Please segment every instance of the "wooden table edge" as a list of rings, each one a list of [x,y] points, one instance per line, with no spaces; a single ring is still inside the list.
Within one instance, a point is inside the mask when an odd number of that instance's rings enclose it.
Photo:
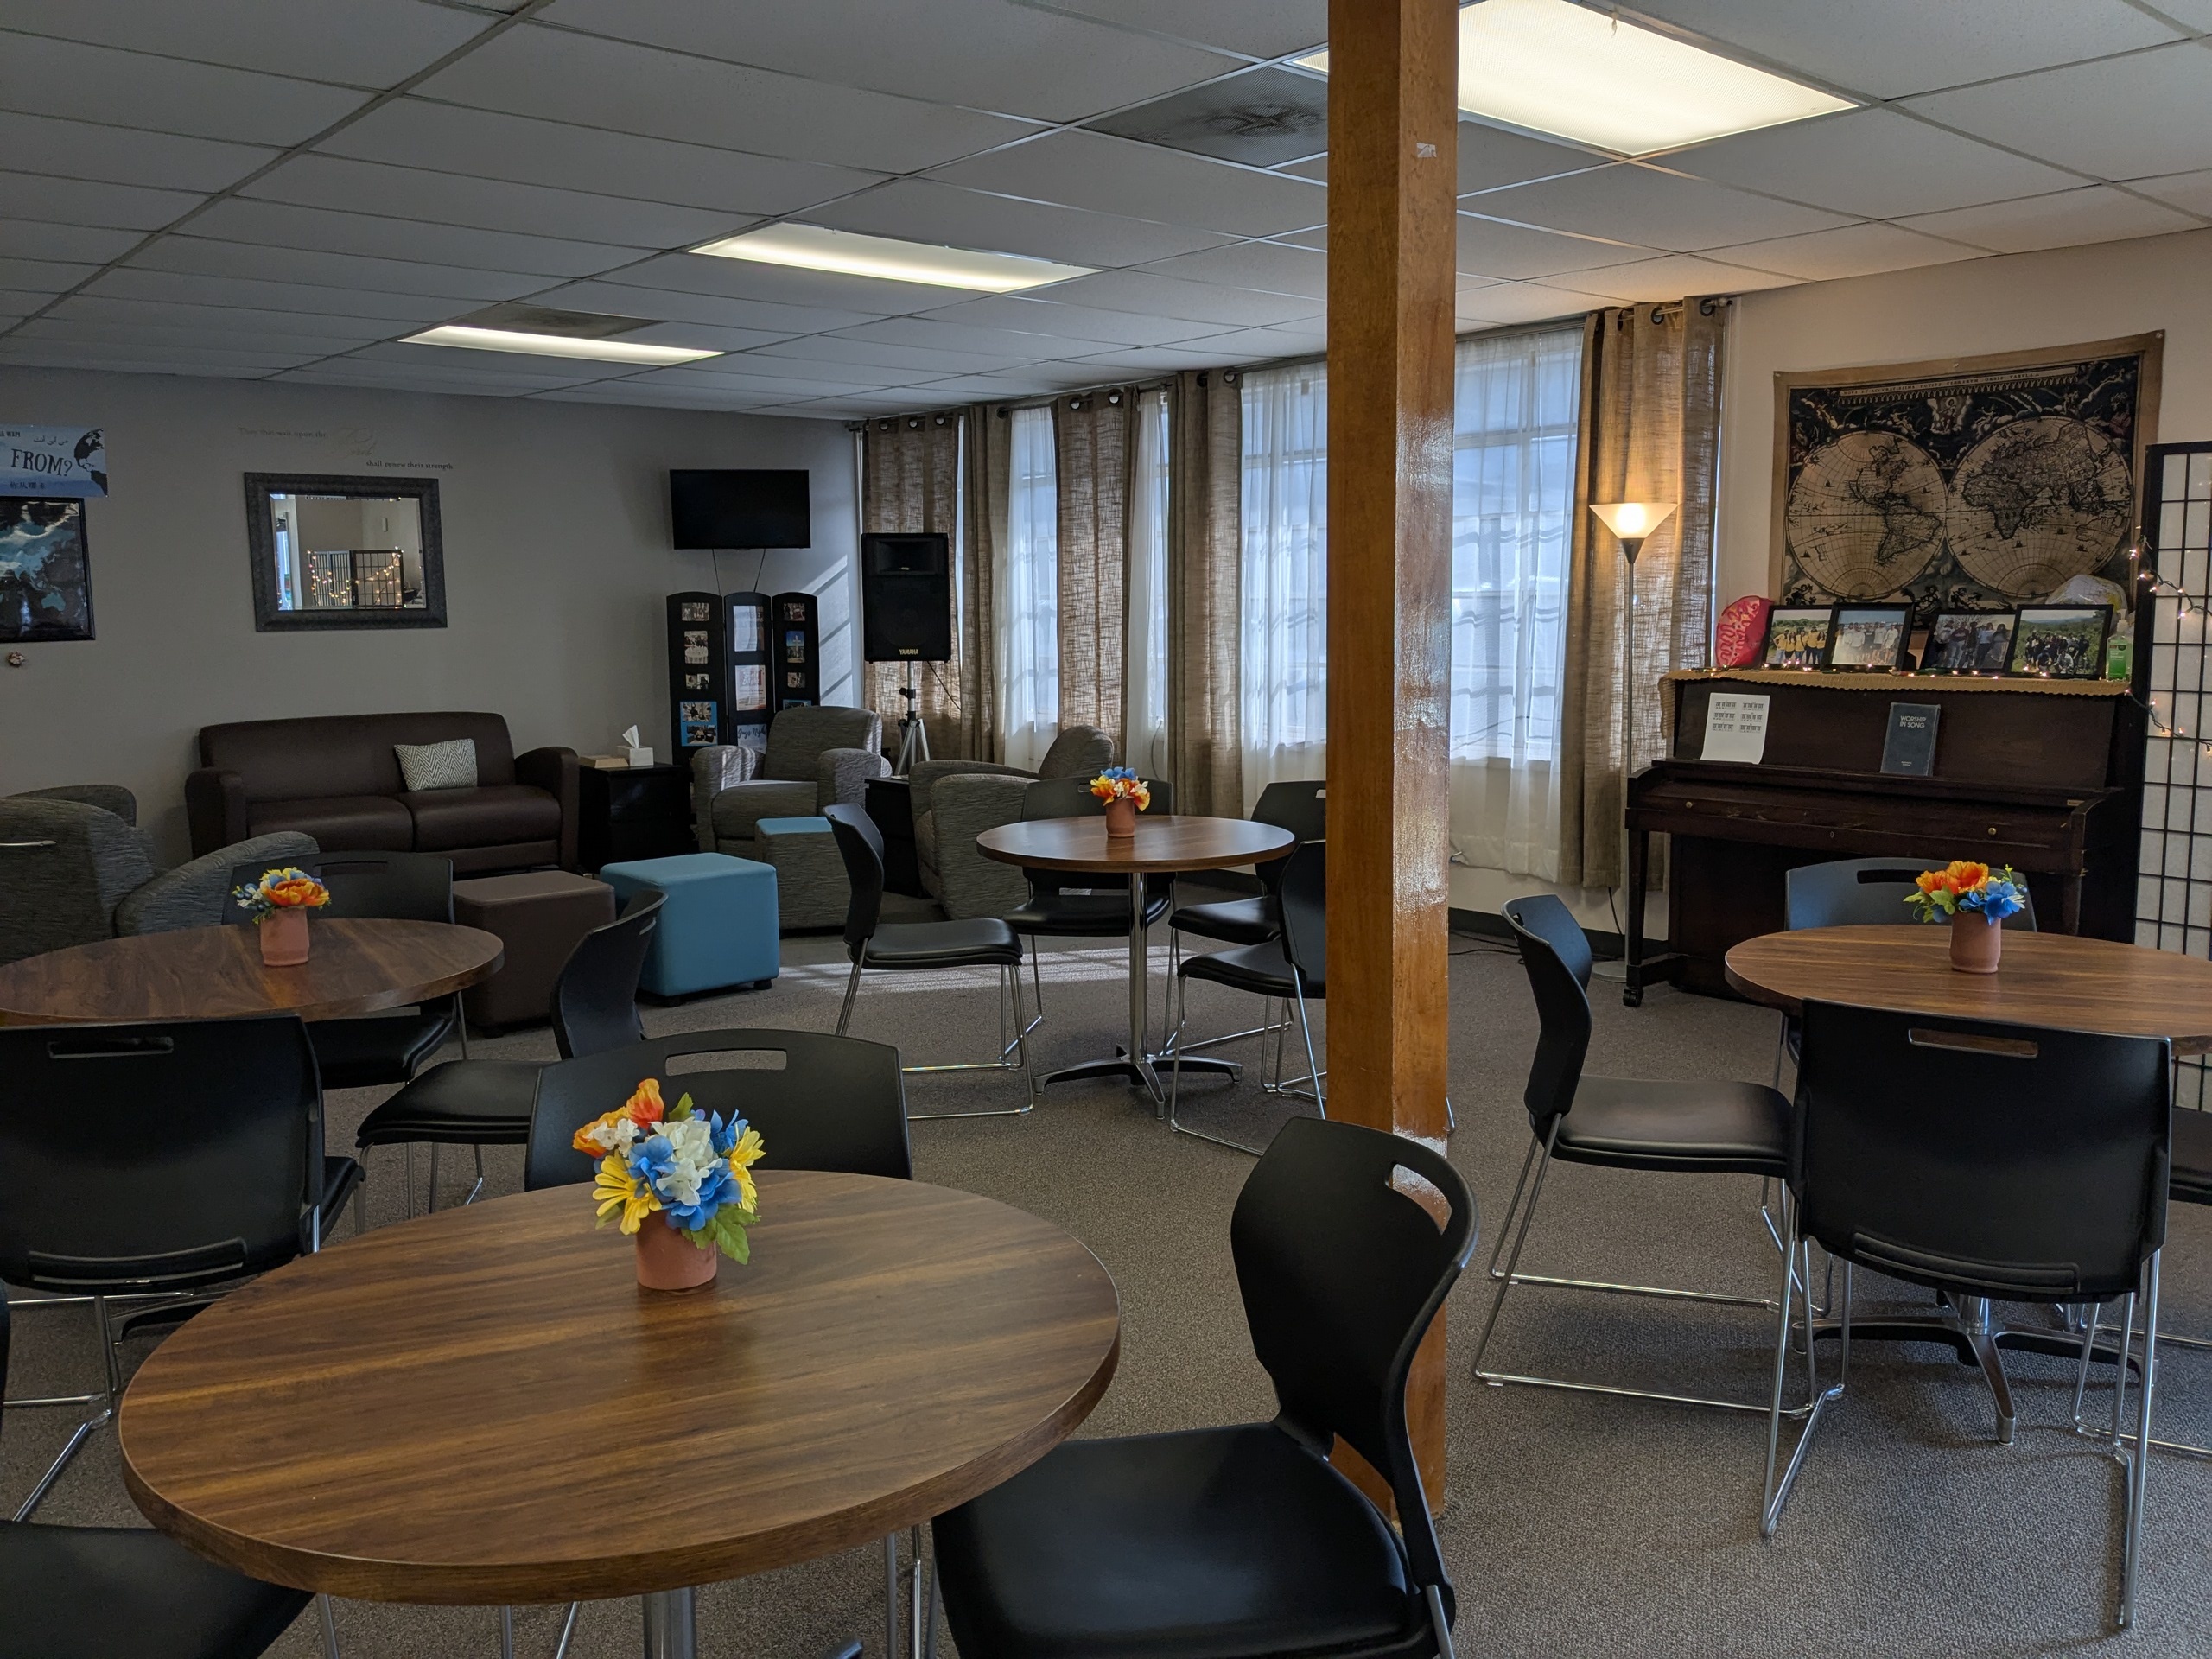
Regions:
[[[1133,855],[1123,858],[1068,858],[1014,854],[986,844],[985,837],[1007,825],[995,825],[978,833],[976,844],[983,855],[1005,864],[1063,873],[1116,874],[1128,871],[1141,874],[1193,873],[1210,869],[1233,868],[1241,864],[1272,859],[1295,846],[1298,838],[1292,831],[1247,819],[1220,819],[1224,822],[1276,830],[1283,838],[1267,846],[1227,857],[1169,857],[1149,859]],[[1182,817],[1203,817],[1209,815],[1162,815],[1167,821]],[[1062,820],[1020,821],[1024,822],[1065,822]]]

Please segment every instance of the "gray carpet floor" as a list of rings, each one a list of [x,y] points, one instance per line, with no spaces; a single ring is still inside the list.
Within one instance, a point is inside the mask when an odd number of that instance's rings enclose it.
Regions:
[[[2021,1423],[2016,1445],[1999,1447],[1980,1376],[1935,1347],[1860,1344],[1775,1541],[1757,1530],[1764,1420],[1640,1402],[1479,1384],[1468,1369],[1490,1286],[1471,1272],[1450,1303],[1449,1484],[1440,1534],[1459,1595],[1459,1649],[1467,1656],[1992,1656],[2045,1653],[2106,1643],[2145,1656],[2212,1652],[2212,1600],[2202,1592],[2212,1541],[2212,1464],[2153,1461],[2139,1628],[2109,1635],[2118,1562],[2118,1465],[2068,1428],[2072,1369],[2062,1361],[2011,1357]],[[1250,1160],[1168,1131],[1135,1090],[1096,1081],[1054,1089],[1029,1116],[916,1124],[918,1175],[1014,1203],[1071,1230],[1104,1261],[1122,1296],[1124,1351],[1114,1385],[1083,1433],[1108,1434],[1251,1420],[1271,1414],[1270,1392],[1247,1344],[1226,1246],[1227,1217]],[[1770,1294],[1779,1258],[1763,1234],[1753,1181],[1560,1169],[1548,1186],[1524,1268]],[[1763,1400],[1773,1341],[1769,1314],[1528,1289],[1508,1302],[1492,1354],[1497,1365]],[[1460,1125],[1452,1151],[1483,1205],[1484,1260],[1528,1141],[1519,1096],[1535,1031],[1526,982],[1512,957],[1463,938],[1452,963],[1452,1089]],[[882,1645],[881,1555],[863,1549],[702,1592],[702,1651],[761,1659],[807,1659],[851,1637]],[[1591,1071],[1679,1077],[1770,1076],[1777,1020],[1766,1011],[1659,989],[1635,1011],[1600,984]],[[911,1063],[986,1052],[995,1020],[987,975],[870,976],[854,1032],[899,1044]],[[653,1033],[738,1025],[829,1029],[844,978],[833,939],[791,938],[774,988],[648,1010]],[[1050,957],[1038,1062],[1058,1065],[1109,1050],[1126,1022],[1123,948],[1090,941]],[[494,1612],[342,1602],[337,1612],[345,1652],[359,1659],[497,1654]],[[98,1373],[82,1315],[54,1311],[18,1317],[11,1393],[53,1393]],[[2212,1331],[2212,1217],[2177,1206],[2168,1259],[2168,1328]],[[40,1514],[51,1522],[136,1523],[106,1433],[69,1472]],[[2212,1357],[2170,1349],[2162,1380],[2160,1432],[2212,1442]],[[23,1492],[67,1432],[57,1412],[15,1412],[0,1439],[0,1493]],[[1186,1090],[1189,1117],[1262,1138],[1281,1111],[1249,1086],[1208,1081]],[[1012,1076],[910,1078],[912,1110],[1018,1098]],[[574,1652],[626,1657],[639,1650],[634,1603],[588,1605]],[[1194,1031],[1250,1024],[1252,1001],[1199,988],[1191,1000]],[[400,1156],[378,1153],[368,1190],[372,1226],[400,1216]],[[344,1146],[380,1090],[332,1096],[331,1146]],[[477,1041],[479,1055],[551,1058],[550,1036],[540,1030]],[[520,1611],[518,1652],[550,1653],[559,1610]],[[321,1650],[311,1612],[272,1651],[305,1657]],[[518,1152],[490,1154],[491,1193],[518,1186]],[[1912,1294],[1861,1277],[1862,1306]],[[462,1191],[456,1160],[444,1172],[448,1201]]]

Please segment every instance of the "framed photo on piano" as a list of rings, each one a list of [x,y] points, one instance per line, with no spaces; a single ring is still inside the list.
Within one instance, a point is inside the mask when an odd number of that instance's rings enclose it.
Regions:
[[[2005,672],[2015,624],[2013,612],[1938,612],[1931,625],[1920,669],[1922,673],[1999,676]]]
[[[1910,626],[1911,607],[1905,604],[1840,604],[1834,607],[1833,636],[1825,667],[1840,670],[1894,671],[1903,666]]]
[[[1824,667],[1834,630],[1834,611],[1833,607],[1777,607],[1770,613],[1761,667],[1771,670],[1811,670]]]
[[[2113,614],[2109,606],[2046,606],[2019,607],[2007,671],[2013,676],[2099,681],[2106,677],[2106,647]]]

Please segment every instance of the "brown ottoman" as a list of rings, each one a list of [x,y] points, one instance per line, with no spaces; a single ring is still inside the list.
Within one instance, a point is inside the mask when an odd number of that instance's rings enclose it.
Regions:
[[[553,988],[572,950],[588,931],[615,919],[614,890],[601,881],[561,871],[543,871],[457,880],[453,888],[455,922],[498,935],[505,945],[504,966],[488,980],[463,992],[466,1016],[475,1025],[489,1027],[547,1020]]]

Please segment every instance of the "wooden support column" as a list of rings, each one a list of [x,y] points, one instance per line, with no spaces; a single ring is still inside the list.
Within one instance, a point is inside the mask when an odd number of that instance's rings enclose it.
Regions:
[[[1443,1146],[1446,1135],[1449,582],[1453,416],[1457,16],[1456,0],[1332,0],[1330,10],[1328,299],[1328,1098],[1330,1115]],[[1410,1401],[1413,1435],[1431,1505],[1443,1504],[1445,1341],[1440,1316],[1416,1364]],[[1347,1469],[1381,1497],[1370,1471]]]

